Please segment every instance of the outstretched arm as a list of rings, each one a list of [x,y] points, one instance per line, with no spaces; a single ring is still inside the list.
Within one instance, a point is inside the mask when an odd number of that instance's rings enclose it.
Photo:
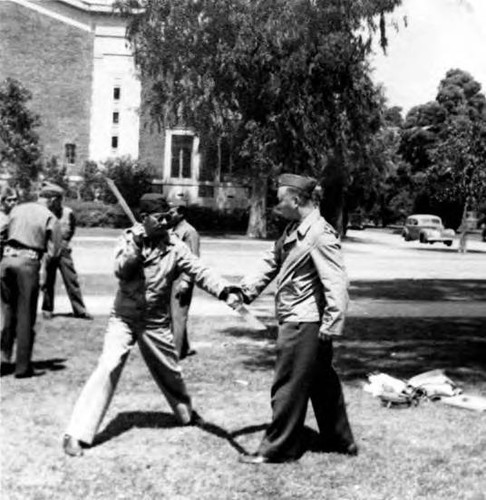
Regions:
[[[176,255],[177,266],[180,270],[188,275],[197,285],[216,297],[225,300],[224,293],[229,284],[226,280],[203,264],[201,260],[191,252],[187,246],[179,240],[174,242],[174,251]]]
[[[248,303],[252,302],[266,287],[274,278],[277,274],[280,268],[280,262],[277,242],[272,249],[265,254],[263,259],[257,264],[255,273],[247,277],[243,278],[240,284],[245,302]]]

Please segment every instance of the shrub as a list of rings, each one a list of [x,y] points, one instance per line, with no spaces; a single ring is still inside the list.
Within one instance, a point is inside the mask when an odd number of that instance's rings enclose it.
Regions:
[[[100,167],[94,162],[90,161],[85,163],[83,173],[84,180],[81,187],[81,195],[83,199],[88,201],[97,200],[110,204],[116,203],[116,198],[109,188],[103,176],[111,178],[130,207],[136,207],[139,199],[143,193],[151,191],[152,186],[151,184],[154,174],[154,169],[149,163],[140,163],[128,157],[120,157],[122,158],[109,159]]]
[[[129,227],[131,223],[119,205],[112,205],[91,201],[66,200],[66,205],[72,208],[75,214],[78,227],[98,227],[121,228]]]
[[[198,231],[209,232],[226,232],[243,233],[246,231],[248,223],[248,211],[245,209],[236,209],[225,211],[219,211],[212,208],[192,205],[187,208],[187,219]]]

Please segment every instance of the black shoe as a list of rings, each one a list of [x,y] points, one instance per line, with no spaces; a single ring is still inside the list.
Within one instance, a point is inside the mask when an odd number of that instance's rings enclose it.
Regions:
[[[63,439],[63,449],[65,454],[69,456],[76,457],[82,456],[84,453],[81,441],[78,440],[69,435],[65,435]]]
[[[74,318],[88,320],[93,320],[94,318],[92,315],[87,312],[83,312],[85,313],[74,314]]]
[[[194,349],[192,348],[188,350],[185,356],[186,357],[188,357],[193,356],[197,354],[197,351]]]
[[[15,366],[13,363],[1,362],[0,367],[0,374],[1,376],[5,376],[13,374],[15,370]]]
[[[16,379],[20,379],[31,378],[41,376],[46,372],[36,371],[32,368],[29,368],[27,371],[19,373],[15,373],[15,375],[14,375]]]
[[[246,455],[242,454],[238,457],[239,462],[247,464],[255,465],[259,465],[267,463],[271,463],[271,460],[267,457],[263,455],[256,453],[252,453],[254,454],[250,454]]]
[[[191,419],[188,425],[195,426],[203,426],[205,423],[204,419],[195,411],[193,410],[191,415]]]

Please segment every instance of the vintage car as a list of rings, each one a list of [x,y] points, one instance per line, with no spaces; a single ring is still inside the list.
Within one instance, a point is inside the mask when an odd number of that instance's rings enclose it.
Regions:
[[[434,215],[422,214],[416,214],[408,217],[405,222],[401,235],[407,241],[418,240],[422,243],[429,243],[442,242],[447,246],[451,246],[453,242],[455,233],[453,229],[445,229],[443,225],[440,217]]]

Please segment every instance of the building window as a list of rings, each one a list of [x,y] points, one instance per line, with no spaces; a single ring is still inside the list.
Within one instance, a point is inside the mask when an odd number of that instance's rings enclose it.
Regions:
[[[118,136],[112,136],[111,139],[111,145],[112,149],[117,149],[118,147]]]
[[[214,186],[206,185],[202,184],[198,186],[198,197],[203,198],[214,198]]]
[[[179,135],[173,134],[171,144],[171,178],[192,178],[192,157],[194,138],[192,135]]]
[[[65,162],[70,165],[75,164],[76,160],[76,145],[72,143],[67,143],[69,144],[65,144]]]
[[[120,100],[121,94],[121,89],[119,86],[115,86],[113,89],[113,99],[116,101]]]
[[[119,112],[113,112],[112,119],[112,123],[114,124],[118,124],[119,122]]]

